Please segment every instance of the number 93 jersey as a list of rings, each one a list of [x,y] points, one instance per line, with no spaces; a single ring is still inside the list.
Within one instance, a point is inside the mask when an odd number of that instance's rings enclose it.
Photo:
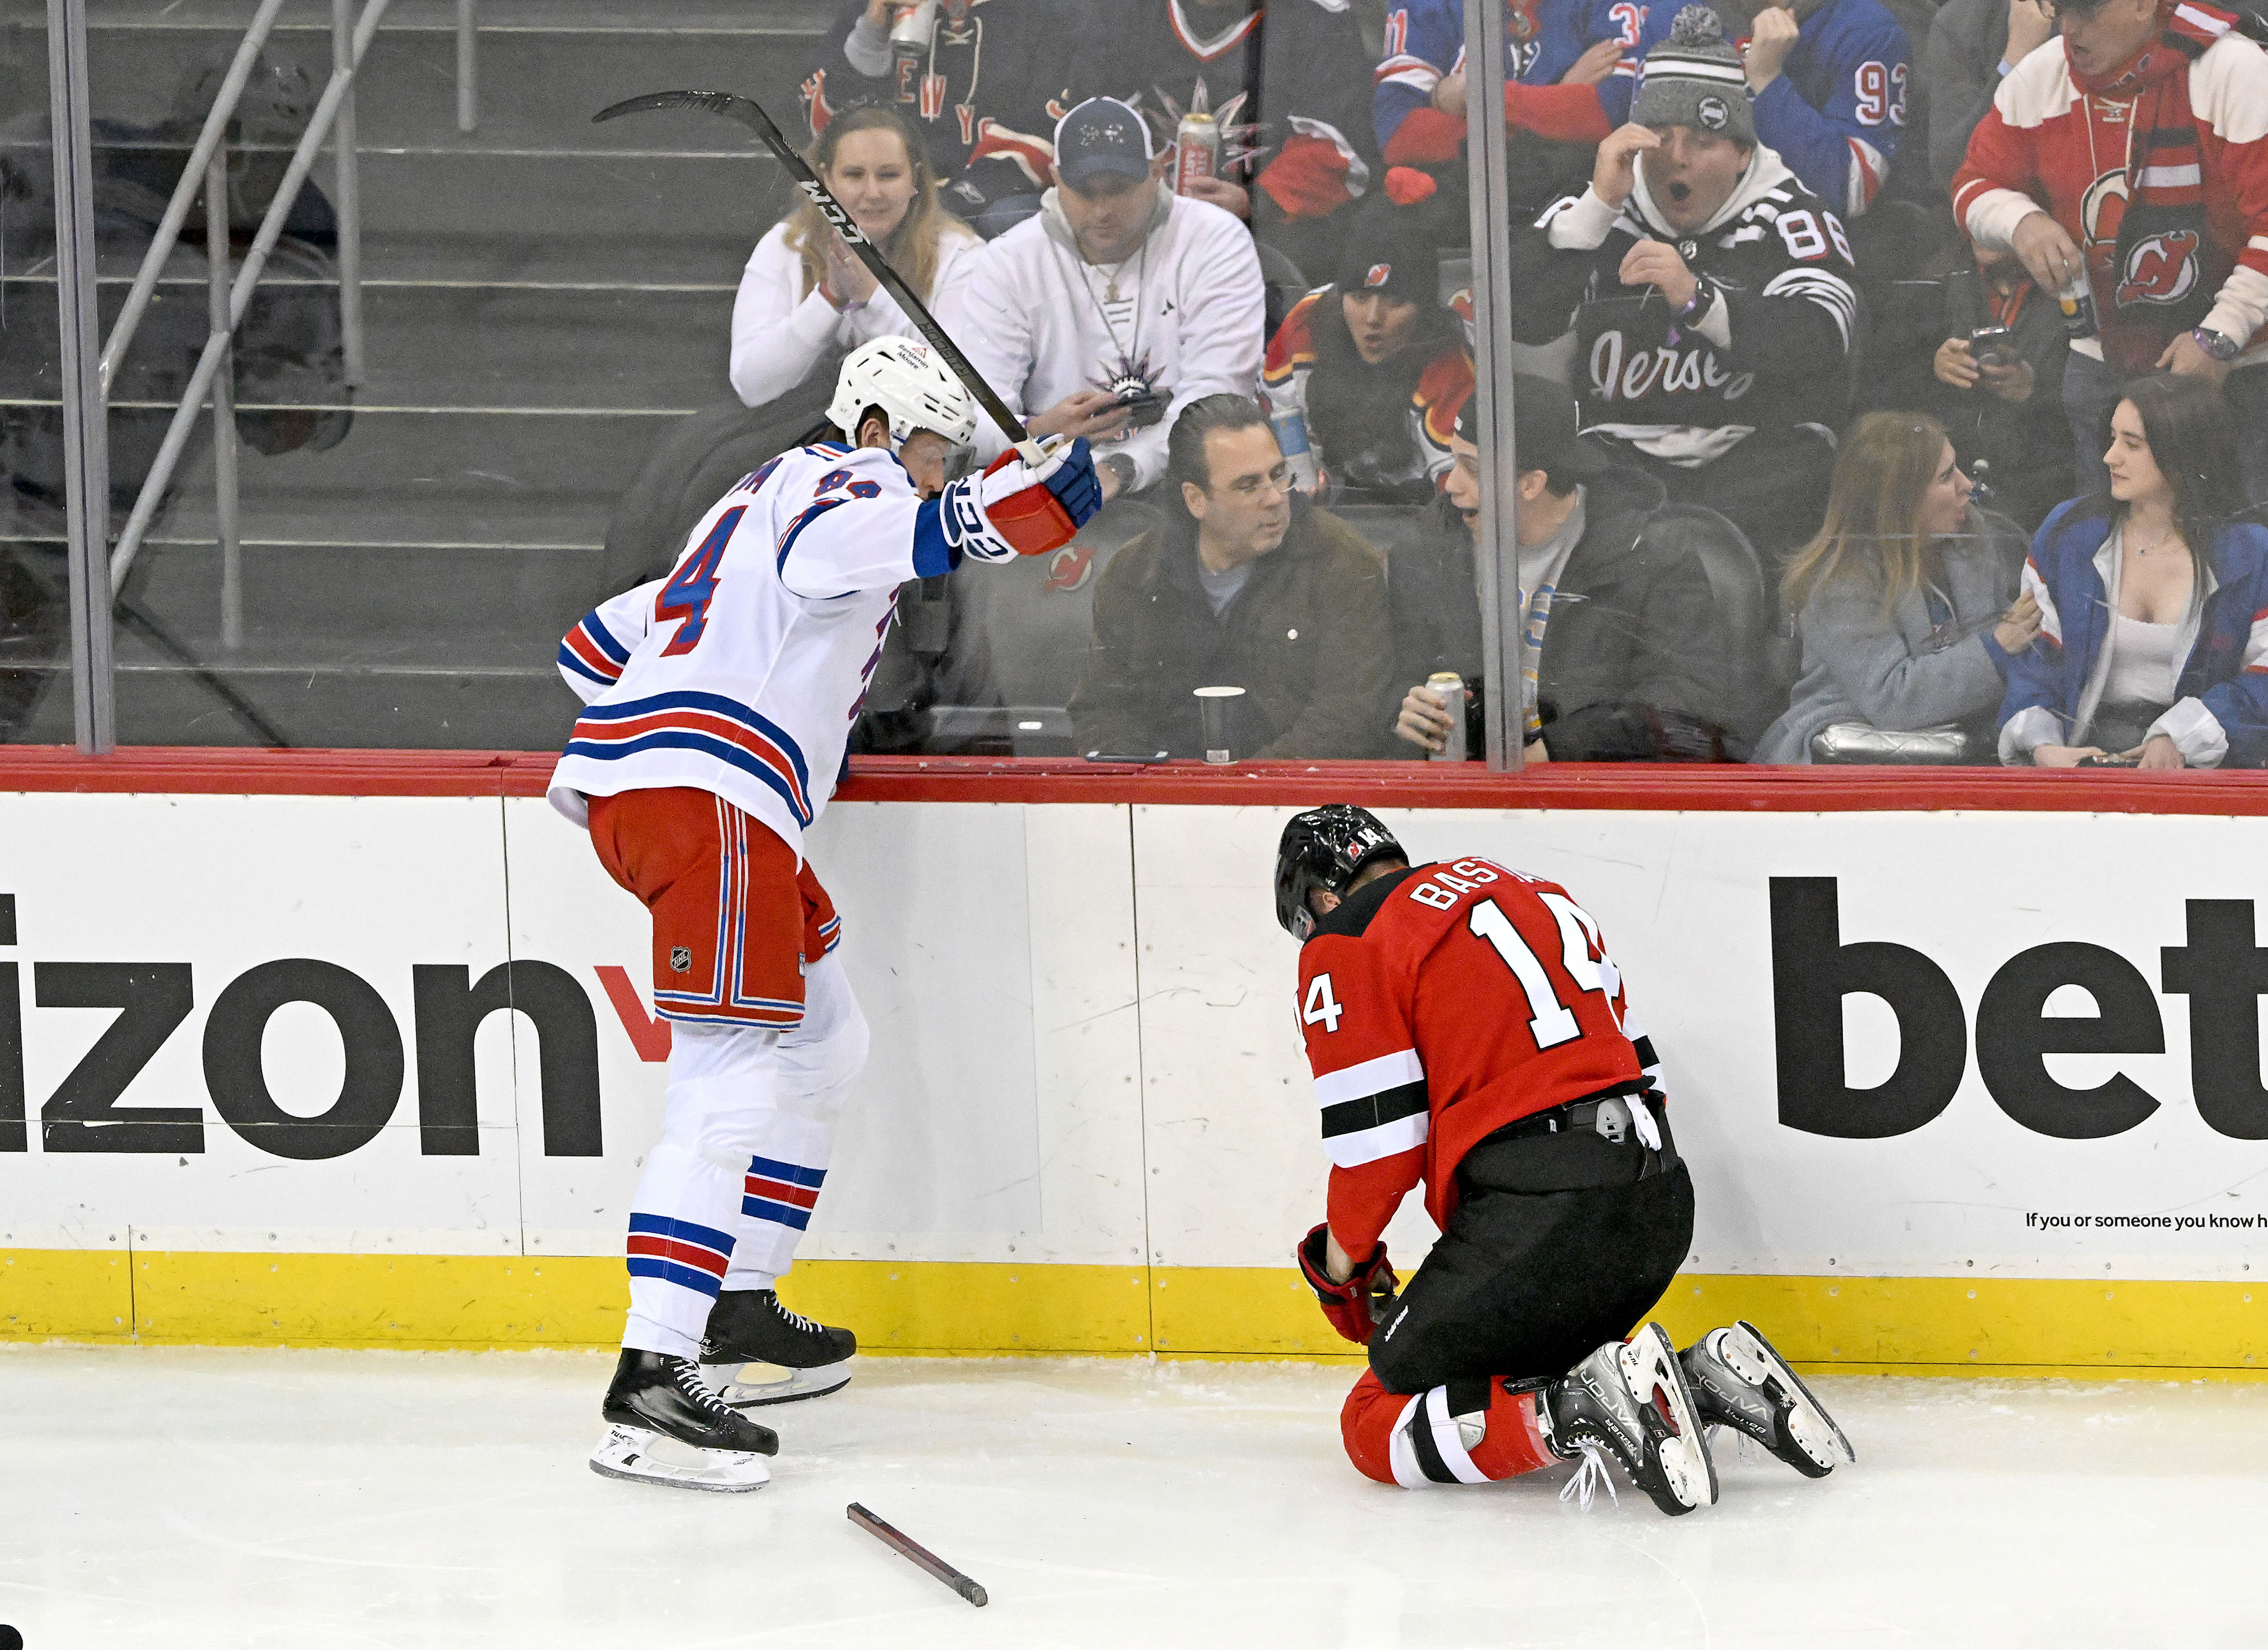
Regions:
[[[715,793],[765,824],[800,855],[800,834],[825,807],[904,581],[949,572],[961,558],[934,501],[922,501],[902,464],[887,451],[824,443],[790,451],[743,478],[703,518],[671,575],[605,601],[568,632],[557,657],[563,677],[587,703],[550,780],[549,800],[577,824],[586,823],[585,798],[648,788],[688,787]]]
[[[1653,1086],[1655,1061],[1649,1042],[1631,1019],[1620,974],[1606,952],[1598,924],[1558,886],[1477,858],[1399,870],[1364,886],[1321,922],[1300,952],[1299,1011],[1331,1169],[1330,1228],[1352,1256],[1366,1256],[1407,1190],[1424,1180],[1429,1214],[1444,1225],[1455,1200],[1455,1167],[1482,1138],[1518,1119],[1603,1092],[1637,1093]]]

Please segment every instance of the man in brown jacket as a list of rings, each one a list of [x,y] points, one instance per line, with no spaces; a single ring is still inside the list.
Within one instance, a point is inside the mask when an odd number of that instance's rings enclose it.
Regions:
[[[1383,557],[1348,527],[1291,490],[1289,472],[1265,415],[1250,397],[1224,394],[1197,400],[1182,411],[1170,433],[1168,479],[1181,496],[1167,521],[1125,545],[1105,571],[1094,600],[1093,639],[1085,675],[1070,705],[1079,750],[1113,755],[1197,756],[1204,751],[1197,688],[1241,686],[1246,694],[1233,701],[1229,744],[1237,758],[1367,757],[1382,755],[1392,710],[1392,650]]]

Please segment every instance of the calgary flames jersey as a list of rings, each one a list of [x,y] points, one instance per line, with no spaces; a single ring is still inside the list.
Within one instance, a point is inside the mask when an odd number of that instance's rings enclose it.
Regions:
[[[1598,924],[1557,885],[1476,858],[1401,870],[1364,886],[1320,924],[1301,950],[1298,1013],[1313,1072],[1325,1148],[1331,1160],[1328,1215],[1333,1233],[1352,1256],[1366,1256],[1405,1194],[1423,1180],[1429,1215],[1444,1225],[1456,1200],[1455,1168],[1471,1146],[1506,1123],[1591,1095],[1641,1093],[1655,1086],[1656,1060],[1649,1041],[1631,1017],[1620,974],[1606,952]]]

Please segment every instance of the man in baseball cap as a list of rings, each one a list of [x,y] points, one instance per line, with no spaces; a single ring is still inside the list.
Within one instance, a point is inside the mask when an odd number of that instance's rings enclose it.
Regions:
[[[1059,122],[1054,134],[1055,171],[1059,183],[1081,193],[1116,194],[1152,177],[1156,158],[1145,120],[1131,107],[1116,99],[1095,96],[1072,107]]]
[[[1120,99],[1097,96],[1074,106],[1054,129],[1055,186],[1043,198],[1041,214],[998,236],[969,260],[969,275],[940,299],[939,318],[1035,435],[1068,434],[1094,440],[1106,497],[1153,486],[1166,473],[1167,430],[1178,409],[1211,393],[1249,394],[1259,373],[1266,295],[1251,237],[1241,221],[1218,207],[1167,191],[1160,180],[1165,166],[1139,112]],[[976,438],[983,457],[1000,450],[998,438],[981,428]]]

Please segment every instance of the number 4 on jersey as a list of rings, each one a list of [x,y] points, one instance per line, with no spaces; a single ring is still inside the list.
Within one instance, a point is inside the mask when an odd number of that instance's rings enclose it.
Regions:
[[[1330,976],[1327,972],[1317,976],[1311,981],[1302,1008],[1301,1020],[1302,1025],[1324,1024],[1326,1035],[1335,1032],[1344,1008],[1335,1000]]]
[[[664,657],[689,653],[699,643],[704,631],[707,609],[715,594],[718,580],[717,567],[747,506],[735,506],[725,513],[696,550],[688,556],[655,600],[656,622],[681,618],[684,622],[663,652]]]
[[[1468,923],[1472,932],[1489,941],[1515,977],[1530,1006],[1529,1030],[1539,1051],[1579,1039],[1583,1034],[1576,1015],[1559,997],[1546,968],[1493,899],[1472,906]],[[1595,921],[1564,895],[1545,891],[1537,897],[1555,918],[1562,938],[1562,968],[1580,991],[1598,991],[1608,999],[1610,1013],[1619,975],[1605,954]]]

